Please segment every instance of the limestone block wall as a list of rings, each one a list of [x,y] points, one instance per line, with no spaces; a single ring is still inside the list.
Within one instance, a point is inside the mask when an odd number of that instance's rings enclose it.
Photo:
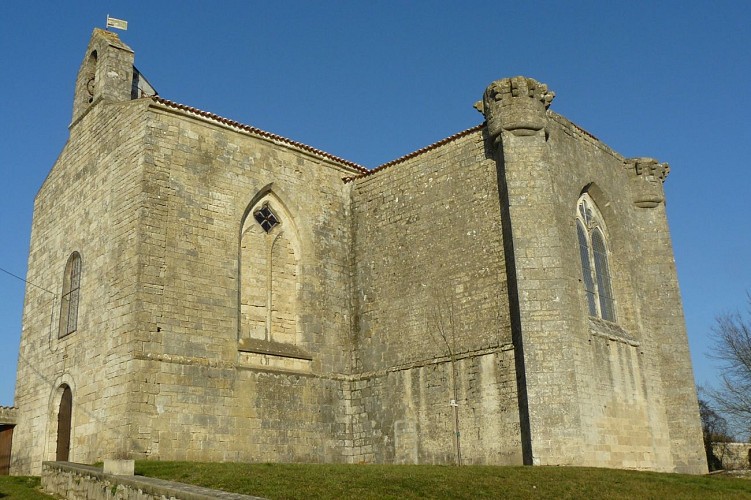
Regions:
[[[86,462],[98,459],[97,449],[116,449],[122,440],[127,399],[126,389],[131,367],[127,340],[131,327],[137,283],[135,270],[138,258],[135,248],[137,210],[140,194],[140,156],[144,138],[143,103],[134,102],[126,104],[101,103],[93,108],[71,129],[70,138],[35,199],[27,279],[40,287],[28,286],[25,300],[16,392],[19,425],[15,434],[12,473],[39,474],[42,460],[55,458],[58,413],[63,384],[71,388],[73,401],[71,448],[70,460]],[[74,251],[81,255],[80,295],[76,331],[62,338],[58,334],[63,276],[67,260]]]
[[[341,180],[354,170],[262,137],[229,128],[225,123],[155,102],[150,110],[144,156],[143,205],[140,212],[138,317],[132,332],[136,362],[129,392],[131,400],[129,433],[133,455],[166,459],[334,461],[343,460],[343,448],[337,443],[345,429],[334,425],[339,384],[351,366],[349,252],[350,248],[349,189]],[[254,210],[267,202],[281,223],[267,234],[257,231]],[[265,291],[243,302],[243,291],[263,286]],[[251,305],[262,312],[244,314]]]
[[[160,98],[133,96],[133,52],[112,33],[95,30],[76,83],[70,138],[35,200],[27,286],[19,361],[12,473],[39,474],[41,461],[54,459],[61,401],[72,395],[70,461],[91,462],[110,457],[203,460],[435,463],[508,464],[565,464],[644,468],[698,473],[707,471],[662,188],[668,166],[646,158],[626,160],[586,132],[547,109],[554,95],[545,86],[525,77],[500,80],[490,85],[480,106],[488,121],[366,174],[358,166],[278,136]],[[591,317],[584,288],[576,222],[576,203],[585,191],[601,215],[610,265],[615,322]],[[74,299],[63,299],[64,271],[74,251],[82,257],[76,323],[65,320]],[[58,334],[61,324],[76,324],[69,336]]]
[[[676,471],[688,473],[705,473],[706,461],[698,407],[696,389],[693,383],[693,373],[685,327],[682,304],[667,219],[665,202],[654,207],[635,209],[634,225],[639,228],[643,244],[634,269],[639,281],[645,285],[639,296],[641,300],[641,330],[649,333],[654,343],[654,365],[659,370],[669,431],[672,460]],[[627,169],[629,176],[635,176],[630,165]]]
[[[519,384],[520,421],[525,464],[569,464],[658,469],[698,473],[706,471],[696,413],[697,408],[686,341],[665,218],[659,214],[664,202],[662,183],[668,167],[650,159],[626,160],[589,134],[547,109],[555,95],[547,86],[527,77],[513,77],[492,82],[478,106],[486,116],[487,129],[498,165],[504,238],[509,278],[509,302]]]
[[[564,281],[559,289],[570,324],[568,346],[575,368],[571,382],[577,391],[577,411],[583,435],[576,441],[564,441],[560,447],[550,451],[550,459],[557,461],[566,456],[575,464],[620,466],[669,470],[673,465],[666,453],[666,423],[660,411],[648,402],[660,399],[662,394],[660,374],[654,370],[647,340],[637,322],[639,307],[637,291],[644,285],[636,281],[634,256],[641,254],[631,245],[638,245],[640,236],[628,217],[633,205],[628,192],[628,180],[623,171],[623,158],[569,122],[550,113],[547,168],[556,189],[550,197],[550,201],[561,206],[554,221],[562,242],[560,255]],[[593,320],[587,310],[581,278],[582,273],[575,227],[576,204],[583,190],[589,194],[603,217],[616,314],[616,325]],[[545,440],[545,429],[538,429],[542,433]]]
[[[137,365],[144,379],[143,389],[156,388],[153,394],[144,391],[146,401],[132,410],[131,457],[167,460],[222,461],[344,462],[344,426],[336,426],[336,416],[342,413],[339,381],[312,375],[277,372],[269,370],[247,369],[204,363],[196,360],[173,358],[169,361],[162,359],[141,360]]]
[[[748,470],[751,466],[751,443],[721,442],[713,442],[711,445],[714,456],[718,458],[721,462],[723,469],[728,470]]]
[[[301,303],[297,316],[301,347],[321,354],[313,362],[313,371],[345,370],[348,360],[339,347],[348,337],[348,225],[346,221],[348,198],[341,177],[352,172],[272,142],[229,131],[217,125],[154,109],[149,128],[148,169],[144,190],[149,196],[143,219],[144,254],[148,260],[140,278],[156,291],[144,301],[152,312],[147,322],[144,351],[232,360],[237,357],[240,233],[251,200],[260,193],[270,190],[292,220],[282,221],[282,226],[292,224],[300,245],[298,291]]]
[[[500,210],[494,162],[486,150],[482,129],[476,128],[354,182],[353,195],[355,272],[356,276],[356,369],[352,389],[352,411],[355,460],[406,463],[453,463],[455,458],[453,399],[458,405],[461,452],[465,463],[520,463],[519,420],[508,311],[503,248],[500,226]],[[452,351],[457,383],[452,382]]]
[[[643,222],[650,210],[664,213],[664,204],[654,208],[639,208],[635,204],[623,158],[563,118],[549,112],[550,118],[544,164],[555,188],[545,198],[559,208],[554,218],[560,248],[561,282],[549,286],[560,298],[559,306],[568,324],[566,346],[568,359],[535,359],[527,363],[527,374],[538,373],[536,381],[527,381],[534,392],[534,383],[547,395],[557,383],[544,375],[546,363],[553,369],[550,373],[555,378],[556,366],[575,366],[568,381],[576,395],[578,426],[542,425],[532,430],[542,463],[567,463],[699,472],[706,465],[702,456],[698,420],[693,420],[691,399],[686,397],[679,406],[670,404],[671,392],[694,393],[691,375],[683,372],[682,381],[664,379],[671,366],[679,372],[691,367],[682,319],[673,321],[670,328],[660,327],[666,320],[660,315],[680,316],[680,302],[676,303],[675,273],[670,246],[653,238],[654,233],[668,235],[664,216],[646,232]],[[604,218],[616,314],[616,324],[594,320],[589,317],[583,291],[575,225],[576,201],[584,190],[590,194]],[[530,410],[542,421],[560,424],[553,405],[544,405],[540,399]],[[681,429],[663,409],[679,408],[685,422]],[[665,345],[680,345],[671,362],[661,353]],[[560,438],[561,429],[582,429],[581,437]],[[532,220],[515,220],[516,227],[536,223]],[[684,442],[677,446],[672,436],[683,436]],[[552,449],[546,449],[544,442],[557,443]],[[554,440],[549,431],[559,436]]]

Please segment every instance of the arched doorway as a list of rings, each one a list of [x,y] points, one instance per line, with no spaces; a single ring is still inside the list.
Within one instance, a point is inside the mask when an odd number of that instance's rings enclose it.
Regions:
[[[63,391],[58,412],[57,429],[56,461],[69,461],[71,429],[72,403],[72,393],[69,386],[63,385]]]

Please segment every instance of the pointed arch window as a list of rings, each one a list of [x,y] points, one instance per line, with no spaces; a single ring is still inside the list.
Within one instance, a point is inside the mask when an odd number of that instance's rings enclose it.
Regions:
[[[240,338],[246,343],[260,340],[280,344],[295,345],[298,341],[298,308],[300,284],[300,245],[292,216],[274,194],[269,192],[254,203],[243,222],[240,238]]]
[[[582,272],[582,281],[585,293],[589,315],[613,322],[616,322],[615,303],[612,291],[611,278],[609,268],[607,247],[602,217],[589,196],[585,193],[579,200],[577,208],[577,217],[576,224]]]
[[[67,262],[63,279],[63,287],[61,299],[61,307],[59,329],[59,338],[64,337],[76,331],[77,325],[78,308],[80,299],[81,258],[79,252],[73,252]]]

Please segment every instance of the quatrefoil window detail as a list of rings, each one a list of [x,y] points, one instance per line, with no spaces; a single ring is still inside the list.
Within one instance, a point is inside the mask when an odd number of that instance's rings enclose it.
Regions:
[[[258,224],[263,228],[266,233],[268,233],[276,226],[280,223],[279,219],[269,207],[268,204],[264,204],[260,209],[256,211],[253,215]]]

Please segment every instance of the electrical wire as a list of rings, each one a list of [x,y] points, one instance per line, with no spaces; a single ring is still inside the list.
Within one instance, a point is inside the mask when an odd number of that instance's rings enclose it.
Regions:
[[[56,296],[56,294],[44,288],[29,281],[6,270],[1,267],[0,266],[0,271],[1,271],[13,277],[30,285],[40,289],[55,296]]]

